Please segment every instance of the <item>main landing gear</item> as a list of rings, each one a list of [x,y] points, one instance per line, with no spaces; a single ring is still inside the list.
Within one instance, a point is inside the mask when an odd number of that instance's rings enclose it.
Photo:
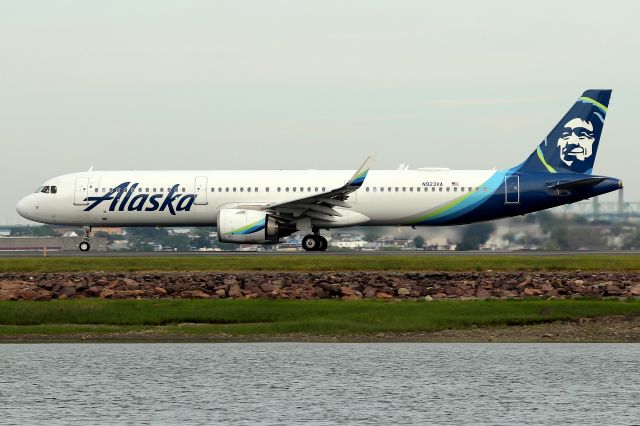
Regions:
[[[302,241],[302,246],[305,251],[323,251],[327,250],[328,244],[326,239],[319,234],[319,230],[313,229],[314,234],[310,234],[305,236]]]
[[[85,252],[89,251],[90,249],[89,237],[91,232],[91,227],[84,227],[83,230],[83,240],[78,246],[79,250]]]

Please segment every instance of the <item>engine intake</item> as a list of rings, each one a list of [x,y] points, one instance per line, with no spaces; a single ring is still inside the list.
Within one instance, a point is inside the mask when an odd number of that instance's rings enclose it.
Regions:
[[[279,223],[274,216],[262,211],[257,210],[237,209],[221,209],[218,213],[217,218],[218,238],[220,242],[267,244],[277,243],[279,238],[290,234],[296,230],[291,229],[284,224]]]

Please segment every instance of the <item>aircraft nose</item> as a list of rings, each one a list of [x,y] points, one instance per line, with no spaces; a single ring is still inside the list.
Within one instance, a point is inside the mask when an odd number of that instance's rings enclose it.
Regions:
[[[20,216],[26,219],[33,220],[35,211],[35,207],[32,196],[30,195],[20,200],[16,206],[16,210]]]

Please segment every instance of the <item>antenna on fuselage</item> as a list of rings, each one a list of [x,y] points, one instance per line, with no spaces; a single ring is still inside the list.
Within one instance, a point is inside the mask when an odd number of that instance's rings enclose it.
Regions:
[[[94,167],[95,166],[91,165],[88,171],[88,172],[92,172]]]

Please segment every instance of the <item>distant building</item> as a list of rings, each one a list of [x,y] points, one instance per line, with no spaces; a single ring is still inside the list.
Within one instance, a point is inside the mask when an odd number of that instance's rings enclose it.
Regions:
[[[342,248],[357,249],[361,249],[367,246],[367,242],[363,240],[347,241],[338,241],[334,240],[329,244],[332,246]]]
[[[126,235],[126,231],[122,228],[118,227],[95,227],[91,229],[94,232],[102,232],[106,233],[110,235]]]

